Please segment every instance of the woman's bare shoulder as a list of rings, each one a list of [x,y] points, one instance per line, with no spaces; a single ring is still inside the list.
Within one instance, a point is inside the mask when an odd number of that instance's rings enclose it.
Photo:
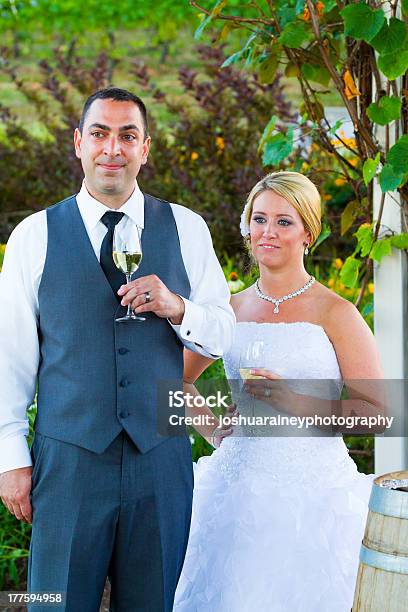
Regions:
[[[252,288],[251,286],[239,292],[232,295],[231,298],[231,303],[232,307],[241,305],[249,299],[252,293]]]
[[[344,330],[344,326],[351,323],[364,324],[364,320],[354,304],[320,283],[319,282],[317,298],[319,296],[319,317],[323,326],[328,333],[333,333],[337,330]]]

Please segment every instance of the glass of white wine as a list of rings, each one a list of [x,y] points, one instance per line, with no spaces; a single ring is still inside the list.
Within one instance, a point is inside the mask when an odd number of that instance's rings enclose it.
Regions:
[[[240,354],[239,369],[240,375],[242,380],[255,379],[262,379],[263,377],[254,375],[250,373],[250,369],[261,368],[265,367],[265,348],[263,340],[254,340],[249,342]]]
[[[141,238],[138,226],[133,223],[129,222],[122,227],[115,226],[113,241],[113,260],[117,268],[125,274],[127,284],[131,282],[132,276],[138,269],[142,260],[142,251]],[[145,321],[146,317],[137,316],[133,311],[129,303],[126,316],[115,319],[117,322],[140,321]]]
[[[245,392],[244,384],[246,380],[253,379],[262,379],[264,377],[251,374],[251,369],[261,368],[265,368],[265,346],[263,340],[252,340],[245,346],[240,354],[239,363],[239,370],[240,376],[243,382],[243,391]],[[250,411],[250,416],[255,417],[255,400],[251,395],[250,397],[243,395],[242,400],[243,406],[247,406]],[[251,436],[256,432],[252,427],[248,427],[248,431]]]

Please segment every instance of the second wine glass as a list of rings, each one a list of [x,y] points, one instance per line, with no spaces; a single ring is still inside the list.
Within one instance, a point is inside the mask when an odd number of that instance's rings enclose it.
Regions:
[[[127,285],[131,282],[132,276],[138,269],[142,260],[142,247],[139,227],[133,223],[129,222],[122,227],[116,226],[113,238],[113,260],[117,268],[125,274]],[[137,316],[133,311],[129,303],[126,316],[115,319],[117,322],[140,321],[145,321],[146,317]]]
[[[263,340],[254,340],[249,342],[240,355],[239,370],[242,380],[253,379],[258,379],[263,378],[250,373],[251,369],[260,368],[265,367],[265,354],[264,356],[265,348]]]

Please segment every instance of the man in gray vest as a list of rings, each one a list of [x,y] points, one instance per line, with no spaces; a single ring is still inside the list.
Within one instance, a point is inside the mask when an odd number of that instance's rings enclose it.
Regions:
[[[190,440],[185,436],[160,437],[157,428],[157,393],[159,380],[182,380],[184,347],[216,359],[231,346],[235,319],[229,304],[229,291],[212,246],[208,228],[200,216],[181,206],[162,201],[141,192],[135,179],[148,156],[150,143],[145,106],[140,98],[125,90],[111,88],[94,93],[85,103],[80,124],[74,135],[76,156],[81,160],[85,176],[80,193],[25,219],[10,236],[0,281],[0,498],[13,515],[33,525],[28,574],[28,591],[64,592],[67,599],[60,609],[72,612],[98,612],[107,575],[111,583],[111,611],[170,612],[188,538],[193,484]],[[125,277],[113,266],[112,245],[114,227],[133,222],[142,232],[143,260],[134,280],[125,288]],[[26,412],[38,385],[38,408],[32,451],[27,446],[28,425]],[[116,322],[128,303],[147,319],[143,322]],[[35,605],[34,611],[47,610],[47,606]]]

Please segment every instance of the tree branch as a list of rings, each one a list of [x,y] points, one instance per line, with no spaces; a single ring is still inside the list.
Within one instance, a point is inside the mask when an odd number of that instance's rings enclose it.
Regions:
[[[264,25],[270,25],[270,20],[266,19],[256,18],[258,19],[252,18],[246,18],[238,16],[232,16],[234,15],[229,16],[218,14],[214,20],[235,21],[233,22],[245,24],[243,23],[257,24],[261,23]],[[197,4],[194,0],[190,0],[190,5],[197,9],[201,12],[209,16],[211,15],[211,11],[209,11]]]
[[[325,46],[320,34],[320,32],[318,20],[312,0],[307,0],[307,4],[311,19],[312,28],[319,46],[322,58],[340,94],[352,120],[356,132],[359,132],[364,139],[369,149],[373,154],[377,152],[377,148],[374,143],[371,136],[359,119],[356,109],[346,95],[344,89],[344,84],[339,74],[331,62]]]

